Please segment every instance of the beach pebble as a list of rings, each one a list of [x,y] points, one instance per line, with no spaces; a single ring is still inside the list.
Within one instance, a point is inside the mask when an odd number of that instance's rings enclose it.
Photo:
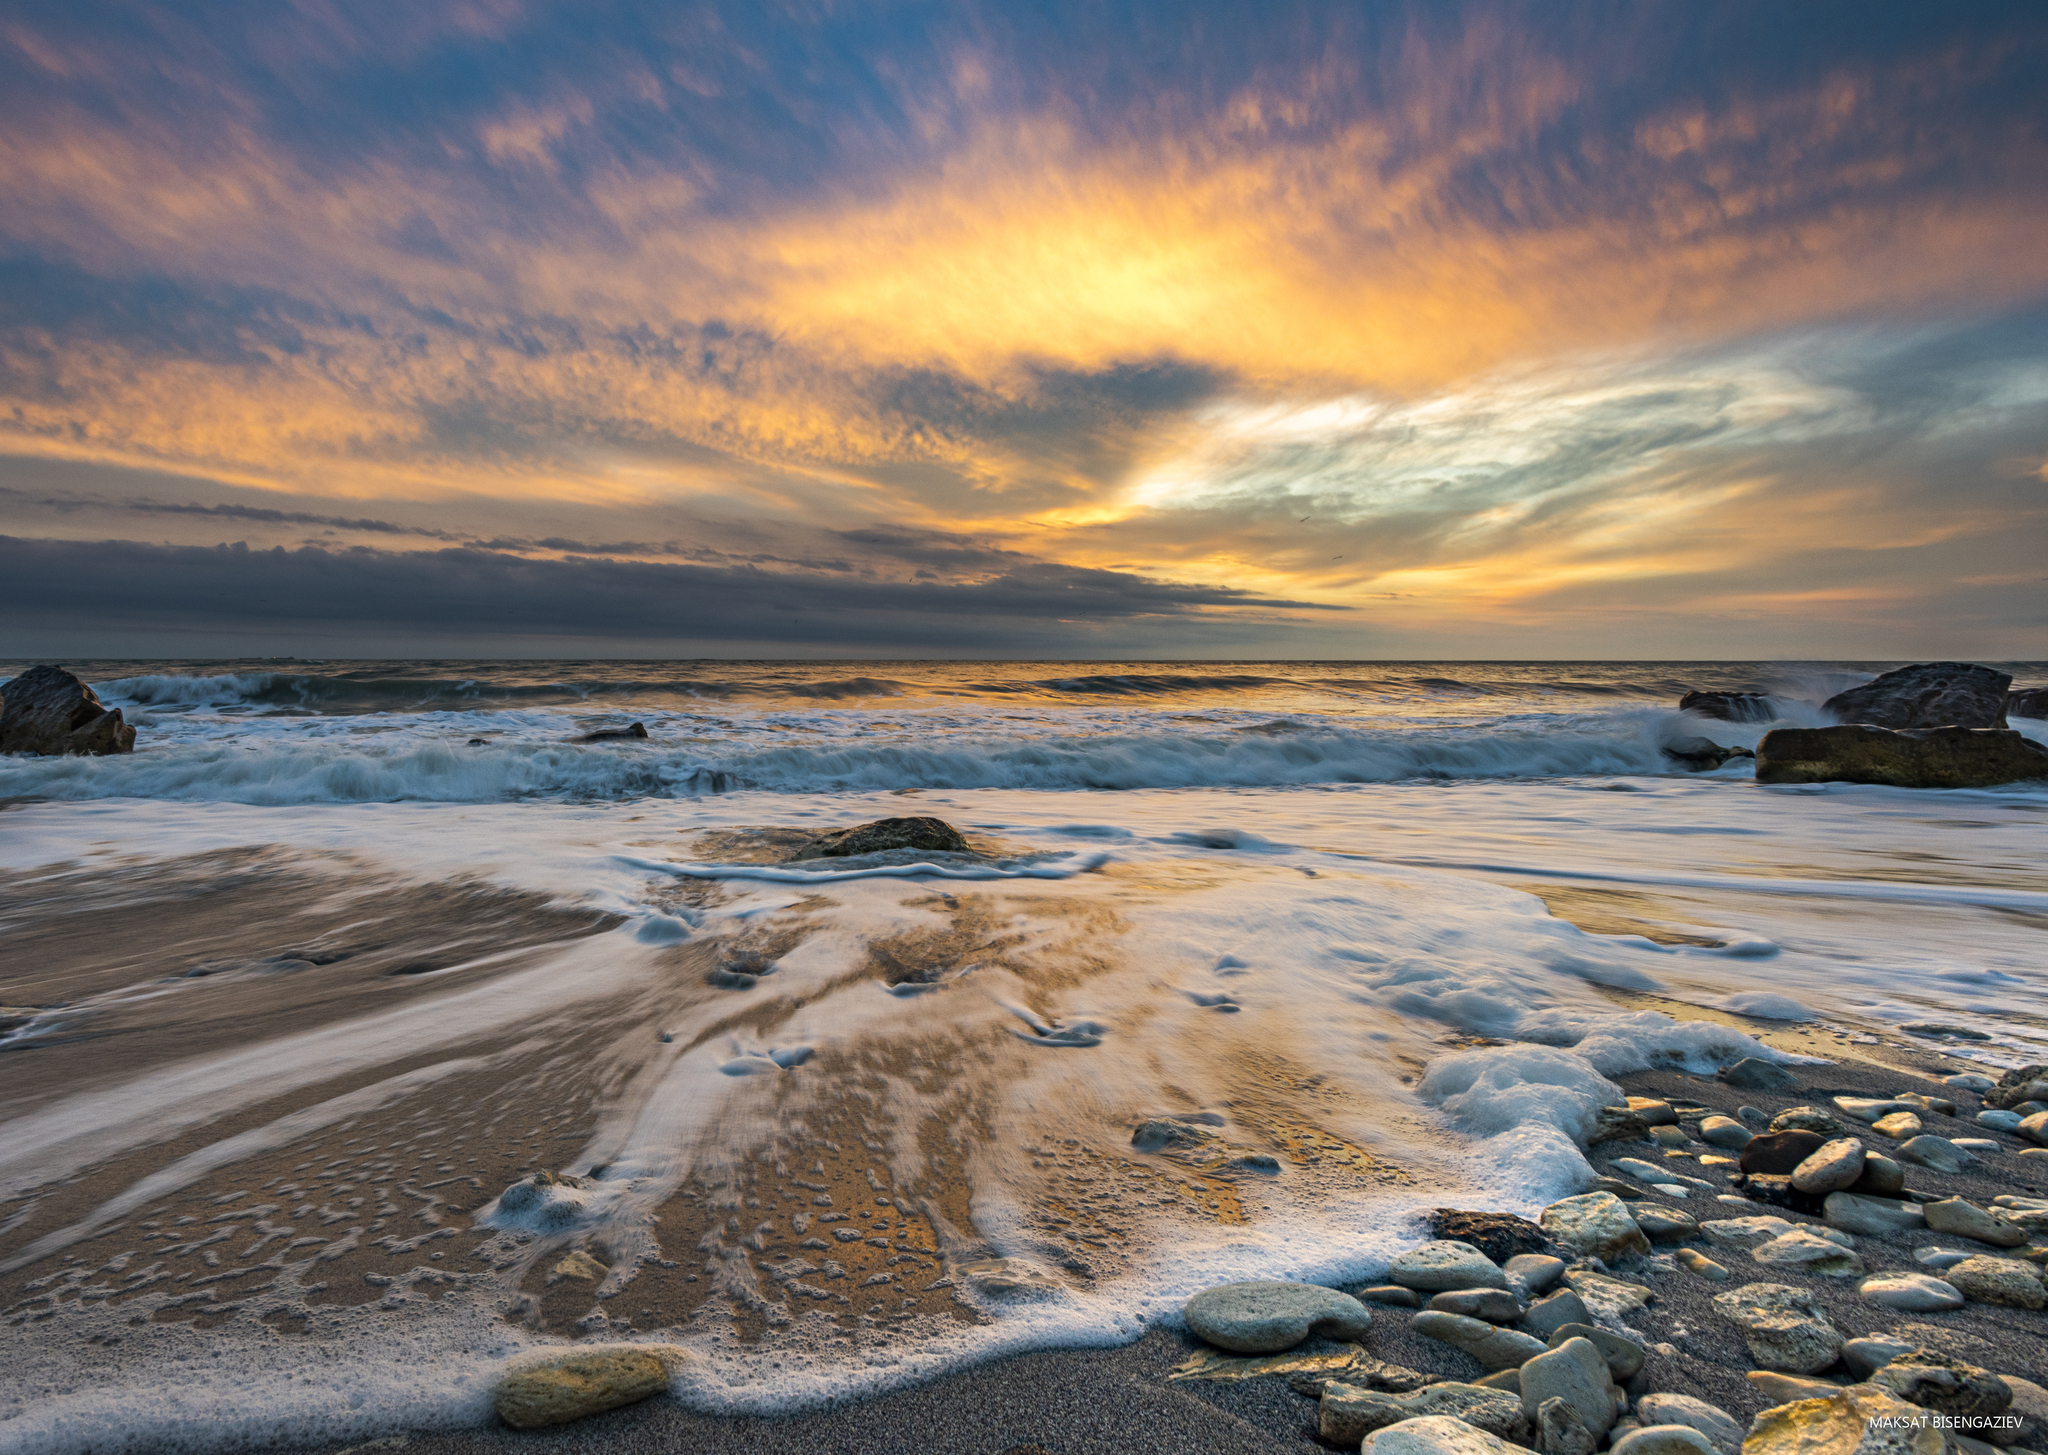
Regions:
[[[1760,1135],[1746,1145],[1740,1155],[1740,1168],[1743,1173],[1754,1175],[1788,1175],[1808,1157],[1825,1145],[1827,1139],[1815,1132],[1794,1129]]]
[[[1934,1312],[1951,1310],[1962,1306],[1964,1298],[1955,1286],[1930,1274],[1906,1272],[1892,1272],[1865,1279],[1858,1291],[1869,1301],[1882,1307],[1904,1312]]]
[[[1775,1283],[1754,1283],[1714,1296],[1713,1308],[1741,1331],[1753,1361],[1765,1370],[1813,1375],[1835,1363],[1844,1340],[1819,1304],[1803,1289]]]
[[[1909,1112],[1913,1109],[1894,1098],[1880,1099],[1845,1096],[1836,1096],[1831,1099],[1832,1103],[1840,1112],[1861,1122],[1873,1124],[1885,1116],[1901,1112]]]
[[[1949,1198],[1922,1205],[1921,1210],[1929,1231],[1955,1234],[2000,1247],[2013,1247],[2028,1242],[2026,1231],[2006,1219],[1960,1198]]]
[[[1865,1272],[1863,1262],[1858,1255],[1833,1241],[1799,1227],[1750,1250],[1754,1261],[1770,1266],[1800,1269],[1812,1275],[1831,1278],[1845,1278]]]
[[[1619,1198],[1601,1191],[1566,1198],[1547,1206],[1538,1217],[1541,1227],[1556,1241],[1584,1255],[1610,1261],[1630,1253],[1649,1253],[1649,1241]]]
[[[1682,1210],[1650,1204],[1632,1211],[1638,1227],[1654,1242],[1666,1242],[1679,1241],[1697,1235],[1699,1226],[1697,1220]]]
[[[1695,1275],[1712,1282],[1726,1282],[1730,1276],[1727,1268],[1695,1249],[1683,1248],[1676,1251],[1674,1255],[1677,1262]]]
[[[1752,1139],[1755,1133],[1737,1120],[1724,1116],[1717,1115],[1704,1118],[1699,1129],[1701,1140],[1712,1146],[1738,1151]]]
[[[1972,1251],[1941,1248],[1937,1246],[1926,1246],[1915,1250],[1914,1259],[1924,1266],[1938,1270],[1944,1270],[1977,1254]]]
[[[1894,1099],[1921,1111],[1954,1117],[1958,1109],[1954,1101],[1917,1092],[1906,1091],[1895,1094]]]
[[[1840,1138],[1844,1133],[1839,1121],[1819,1108],[1807,1104],[1786,1109],[1769,1120],[1768,1130],[1775,1133],[1790,1130],[1812,1131],[1827,1139]]]
[[[1724,1410],[1696,1397],[1675,1393],[1657,1392],[1645,1396],[1636,1402],[1635,1413],[1646,1427],[1682,1425],[1701,1433],[1719,1455],[1738,1455],[1745,1428]]]
[[[1830,1381],[1787,1374],[1781,1372],[1758,1370],[1748,1372],[1745,1377],[1754,1388],[1773,1404],[1818,1398],[1826,1398],[1840,1391],[1841,1386]]]
[[[1355,1297],[1317,1285],[1277,1281],[1255,1281],[1211,1287],[1192,1297],[1183,1312],[1189,1329],[1210,1344],[1241,1354],[1277,1353],[1295,1347],[1313,1334],[1332,1339],[1361,1340],[1370,1326],[1371,1314]]]
[[[1509,1259],[1502,1267],[1511,1285],[1517,1286],[1530,1295],[1541,1294],[1555,1284],[1564,1271],[1565,1265],[1563,1259],[1541,1254],[1521,1254]]]
[[[1526,1412],[1539,1417],[1546,1401],[1562,1400],[1596,1441],[1607,1432],[1617,1417],[1614,1386],[1608,1362],[1597,1346],[1590,1340],[1575,1337],[1526,1361],[1521,1367],[1521,1398]]]
[[[1896,1359],[1876,1371],[1869,1381],[1911,1404],[1945,1415],[1980,1418],[2003,1413],[2012,1404],[2012,1391],[2001,1378],[1981,1368],[1922,1347]]]
[[[1413,1332],[1443,1342],[1470,1354],[1488,1371],[1518,1367],[1545,1348],[1545,1343],[1526,1334],[1494,1326],[1478,1319],[1438,1312],[1424,1311],[1413,1318],[1409,1326]]]
[[[1963,1296],[1975,1302],[2028,1309],[2041,1309],[2048,1300],[2035,1265],[2017,1260],[1979,1254],[1956,1263],[1945,1270],[1945,1277]]]
[[[1624,1200],[1633,1201],[1642,1199],[1645,1195],[1643,1189],[1636,1184],[1619,1179],[1603,1176],[1596,1176],[1593,1183],[1593,1190],[1608,1193]]]
[[[1391,1284],[1367,1287],[1355,1295],[1362,1302],[1410,1309],[1419,1308],[1422,1303],[1421,1296],[1414,1290]]]
[[[1922,1230],[1926,1227],[1923,1210],[1914,1204],[1848,1192],[1837,1192],[1828,1195],[1823,1205],[1825,1221],[1829,1226],[1855,1234],[1883,1235]]]
[[[494,1396],[496,1411],[507,1424],[520,1429],[557,1425],[640,1401],[668,1389],[668,1365],[685,1361],[691,1356],[678,1347],[663,1345],[586,1346],[514,1367],[500,1382]]]
[[[1643,1347],[1626,1337],[1600,1329],[1588,1322],[1562,1326],[1549,1336],[1547,1342],[1552,1349],[1559,1348],[1574,1338],[1584,1338],[1593,1343],[1607,1363],[1612,1378],[1619,1384],[1631,1378],[1642,1368],[1647,1356]]]
[[[1406,1393],[1372,1391],[1333,1380],[1323,1388],[1318,1411],[1318,1434],[1327,1443],[1347,1447],[1356,1445],[1372,1433],[1409,1420],[1448,1415],[1495,1436],[1511,1440],[1524,1439],[1530,1424],[1518,1393],[1466,1383],[1444,1382]]]
[[[1969,1153],[1974,1157],[2002,1153],[2005,1145],[1988,1138],[1965,1137],[1949,1139],[1953,1146]]]
[[[1748,1126],[1758,1128],[1766,1126],[1770,1119],[1769,1114],[1754,1106],[1745,1104],[1737,1108],[1736,1118]]]
[[[2017,1130],[2020,1135],[2039,1145],[2048,1145],[2048,1111],[2036,1111],[2024,1116]]]
[[[1849,1190],[1859,1195],[1882,1197],[1897,1197],[1904,1189],[1905,1180],[1903,1167],[1891,1158],[1869,1150],[1865,1157],[1862,1176]]]
[[[2035,1161],[2048,1163],[2048,1147],[2031,1147],[2023,1149],[2018,1153],[2018,1157],[2024,1161]]]
[[[2023,1119],[2020,1115],[2009,1110],[1995,1109],[1985,1109],[1976,1114],[1975,1121],[1979,1124],[1995,1130],[2011,1132],[2018,1129]]]
[[[1610,1165],[1614,1169],[1646,1183],[1655,1184],[1669,1180],[1671,1175],[1664,1165],[1637,1158],[1616,1158]]]
[[[1925,1415],[1888,1392],[1866,1385],[1836,1388],[1823,1398],[1789,1401],[1763,1411],[1753,1420],[1742,1448],[1742,1455],[1814,1455],[1818,1452],[1862,1452],[1866,1455],[1906,1455],[1924,1448],[1914,1437],[1922,1433]],[[1925,1447],[1929,1452],[1946,1449],[1947,1439],[1941,1432],[1929,1431]],[[1882,1434],[1870,1427],[1878,1419],[1886,1420],[1889,1434]]]
[[[1600,1436],[1588,1428],[1573,1405],[1562,1397],[1552,1397],[1541,1404],[1536,1413],[1536,1445],[1546,1455],[1593,1455],[1600,1445]]]
[[[1923,1132],[1923,1124],[1919,1116],[1910,1111],[1901,1110],[1882,1116],[1872,1123],[1872,1130],[1877,1134],[1896,1141],[1906,1141],[1917,1137]]]
[[[1977,1164],[1977,1157],[1948,1139],[1932,1135],[1917,1135],[1904,1142],[1893,1153],[1899,1161],[1947,1173],[1960,1172]]]
[[[1675,1126],[1679,1120],[1677,1112],[1667,1101],[1653,1098],[1627,1097],[1627,1107],[1639,1116],[1648,1127]]]
[[[1791,1173],[1791,1185],[1799,1191],[1819,1195],[1847,1189],[1862,1176],[1865,1150],[1860,1140],[1843,1138],[1827,1142],[1799,1163]]]
[[[1751,1057],[1743,1059],[1717,1073],[1717,1080],[1740,1089],[1789,1091],[1799,1088],[1799,1077],[1783,1067],[1760,1058]]]
[[[1850,1340],[1843,1346],[1842,1359],[1846,1368],[1861,1380],[1893,1360],[1913,1351],[1918,1345],[1893,1335],[1878,1334]]]
[[[1619,1140],[1641,1140],[1648,1135],[1649,1125],[1641,1115],[1628,1106],[1608,1106],[1597,1109],[1593,1126],[1587,1134],[1586,1141],[1588,1146]]]
[[[1680,1126],[1658,1126],[1651,1129],[1651,1139],[1662,1146],[1671,1149],[1684,1149],[1692,1141]]]
[[[1609,1448],[1614,1455],[1718,1455],[1717,1448],[1704,1434],[1688,1425],[1680,1424],[1649,1425],[1633,1430],[1615,1440]]]
[[[1391,1283],[1428,1292],[1481,1288],[1503,1289],[1508,1285],[1504,1271],[1475,1246],[1452,1240],[1437,1240],[1422,1245],[1398,1256],[1389,1268],[1388,1278]]]
[[[1495,1324],[1510,1323],[1519,1318],[1522,1312],[1520,1302],[1512,1292],[1500,1289],[1479,1288],[1447,1291],[1436,1294],[1427,1303],[1429,1309],[1478,1319]]]
[[[1558,1328],[1575,1323],[1590,1323],[1593,1317],[1581,1295],[1574,1291],[1563,1290],[1533,1304],[1520,1320],[1521,1328],[1546,1342]]]
[[[1710,1241],[1721,1246],[1749,1249],[1760,1245],[1791,1231],[1794,1225],[1784,1218],[1766,1215],[1709,1221],[1700,1225],[1700,1231]]]
[[[1980,1095],[1994,1089],[1997,1084],[1993,1078],[1977,1073],[1961,1073],[1942,1078],[1943,1083]]]
[[[1405,1420],[1367,1436],[1360,1446],[1363,1455],[1527,1455],[1523,1447],[1510,1444],[1456,1417],[1439,1415]]]

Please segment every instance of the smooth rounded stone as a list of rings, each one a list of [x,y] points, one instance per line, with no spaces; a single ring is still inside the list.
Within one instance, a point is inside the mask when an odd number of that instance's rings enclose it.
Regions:
[[[1881,1117],[1871,1124],[1872,1131],[1891,1140],[1904,1142],[1920,1136],[1924,1129],[1921,1117],[1910,1111],[1897,1111]]]
[[[1671,1180],[1672,1173],[1665,1165],[1643,1159],[1626,1157],[1614,1159],[1609,1166],[1645,1183],[1654,1184]]]
[[[1957,1104],[1952,1100],[1912,1091],[1903,1091],[1896,1094],[1894,1099],[1907,1104],[1921,1111],[1953,1117],[1957,1112]]]
[[[1414,1290],[1391,1284],[1367,1287],[1355,1295],[1361,1302],[1412,1309],[1422,1307],[1422,1297]]]
[[[1730,1276],[1729,1270],[1698,1250],[1682,1247],[1673,1254],[1677,1262],[1695,1275],[1712,1282],[1726,1282]]]
[[[1727,1085],[1741,1089],[1790,1091],[1799,1088],[1799,1077],[1778,1064],[1760,1058],[1750,1057],[1741,1060],[1717,1073],[1716,1079]]]
[[[1354,1446],[1372,1433],[1408,1420],[1448,1415],[1503,1439],[1519,1440],[1528,1436],[1529,1420],[1518,1393],[1458,1382],[1444,1382],[1406,1393],[1372,1391],[1333,1380],[1322,1391],[1318,1414],[1319,1434],[1324,1441],[1341,1446]]]
[[[2023,1117],[2017,1130],[2020,1135],[2039,1145],[2048,1145],[2048,1111],[2037,1111]]]
[[[506,1373],[494,1394],[495,1410],[508,1425],[522,1429],[558,1425],[643,1400],[668,1388],[668,1366],[691,1357],[677,1346],[624,1344],[583,1347],[520,1364]]]
[[[1866,1151],[1859,1139],[1840,1138],[1824,1144],[1799,1163],[1791,1173],[1791,1184],[1796,1190],[1816,1195],[1845,1190],[1861,1178]]]
[[[1642,1346],[1620,1335],[1598,1328],[1589,1322],[1564,1326],[1552,1333],[1547,1341],[1552,1349],[1558,1348],[1573,1338],[1586,1338],[1598,1348],[1608,1365],[1611,1377],[1618,1383],[1626,1381],[1640,1371],[1647,1357],[1647,1352]]]
[[[1962,1137],[1949,1139],[1952,1145],[1969,1153],[1973,1157],[2002,1153],[2004,1149],[2003,1144],[1987,1138]]]
[[[1824,1219],[1829,1226],[1855,1234],[1887,1235],[1924,1230],[1927,1226],[1922,1209],[1913,1204],[1849,1192],[1837,1192],[1828,1195],[1824,1203]]]
[[[1720,1246],[1747,1249],[1759,1246],[1793,1230],[1794,1225],[1786,1219],[1771,1215],[1757,1215],[1708,1221],[1700,1225],[1700,1231],[1708,1240]]]
[[[1505,1288],[1507,1280],[1502,1269],[1474,1245],[1452,1240],[1436,1240],[1397,1256],[1387,1273],[1390,1282],[1426,1292],[1435,1292],[1473,1288]]]
[[[2021,1150],[2017,1155],[2023,1161],[2032,1161],[2048,1162],[2048,1147],[2029,1147]]]
[[[1952,1284],[1929,1274],[1898,1271],[1879,1275],[1864,1280],[1858,1289],[1865,1299],[1882,1307],[1903,1312],[1940,1312],[1960,1308],[1965,1300],[1963,1294]]]
[[[1651,1128],[1651,1140],[1668,1149],[1683,1149],[1691,1145],[1691,1139],[1680,1126],[1659,1126]]]
[[[1933,1350],[1922,1348],[1903,1355],[1876,1371],[1869,1382],[1914,1405],[1944,1415],[1981,1418],[2001,1414],[2011,1405],[2014,1395],[2004,1380],[1986,1370]]]
[[[1528,1294],[1537,1295],[1552,1287],[1562,1275],[1566,1265],[1562,1259],[1542,1254],[1521,1254],[1509,1259],[1502,1269],[1511,1285],[1518,1286]]]
[[[1539,1223],[1552,1239],[1584,1255],[1610,1262],[1627,1254],[1650,1252],[1650,1242],[1620,1199],[1607,1192],[1594,1192],[1566,1198],[1547,1206],[1539,1216]]]
[[[1521,1316],[1522,1309],[1519,1301],[1512,1292],[1499,1289],[1463,1289],[1437,1293],[1428,1302],[1427,1307],[1431,1310],[1475,1318],[1494,1324],[1512,1323]]]
[[[1545,1349],[1545,1343],[1526,1334],[1495,1326],[1478,1319],[1434,1311],[1425,1311],[1416,1315],[1410,1323],[1411,1331],[1461,1349],[1474,1357],[1489,1371],[1518,1367]]]
[[[1899,1161],[1947,1173],[1956,1173],[1978,1164],[1978,1159],[1970,1152],[1958,1146],[1951,1140],[1933,1135],[1922,1134],[1906,1139],[1893,1153]]]
[[[1767,1126],[1770,1120],[1769,1114],[1754,1106],[1746,1104],[1738,1107],[1735,1117],[1747,1126],[1754,1128],[1761,1128]]]
[[[1614,1382],[1606,1358],[1592,1341],[1575,1337],[1524,1362],[1521,1367],[1521,1397],[1525,1410],[1533,1417],[1539,1416],[1546,1401],[1562,1399],[1596,1440],[1610,1428],[1617,1417]]]
[[[1740,1154],[1739,1163],[1742,1173],[1752,1175],[1789,1175],[1809,1156],[1826,1144],[1827,1139],[1815,1132],[1800,1130],[1788,1130],[1763,1134],[1751,1140]]]
[[[1741,1446],[1745,1428],[1724,1410],[1696,1397],[1674,1393],[1659,1392],[1646,1395],[1636,1402],[1635,1412],[1646,1428],[1661,1426],[1680,1425],[1690,1428],[1704,1436],[1718,1455],[1737,1455]]]
[[[1974,1119],[1978,1124],[1995,1130],[2011,1132],[2019,1128],[2024,1118],[2015,1112],[2001,1109],[1987,1109],[1978,1112]]]
[[[1994,1089],[1998,1083],[1992,1078],[1978,1073],[1960,1073],[1942,1078],[1943,1083],[1979,1095]]]
[[[1496,1371],[1483,1375],[1471,1382],[1478,1387],[1508,1391],[1516,1395],[1519,1401],[1520,1383],[1520,1375],[1519,1368]]]
[[[1832,1097],[1831,1102],[1842,1113],[1860,1122],[1872,1124],[1884,1116],[1903,1111],[1911,1111],[1910,1107],[1894,1098],[1865,1098],[1845,1095]]]
[[[1615,1441],[1609,1448],[1613,1455],[1718,1455],[1717,1448],[1701,1431],[1684,1424],[1649,1425],[1632,1431]]]
[[[1843,1386],[1832,1381],[1771,1371],[1753,1370],[1745,1375],[1746,1380],[1772,1405],[1807,1399],[1826,1398],[1838,1392]]]
[[[1592,1190],[1607,1193],[1628,1201],[1642,1200],[1646,1194],[1641,1187],[1625,1180],[1604,1176],[1595,1176]]]
[[[1862,1379],[1896,1359],[1915,1350],[1918,1345],[1892,1335],[1878,1334],[1850,1340],[1843,1346],[1842,1361],[1851,1373]]]
[[[1700,1125],[1700,1139],[1709,1145],[1739,1152],[1756,1134],[1739,1121],[1722,1115],[1714,1115],[1703,1119]]]
[[[1924,1204],[1921,1209],[1929,1231],[1959,1235],[2000,1247],[2015,1247],[2026,1243],[2029,1237],[2023,1228],[1962,1198],[1950,1198]]]
[[[1682,1210],[1651,1204],[1634,1210],[1633,1215],[1638,1227],[1654,1242],[1675,1242],[1697,1235],[1699,1228],[1698,1220]]]
[[[1905,1177],[1903,1167],[1893,1159],[1873,1151],[1867,1151],[1862,1176],[1848,1190],[1859,1195],[1895,1198],[1905,1189]]]
[[[1803,1289],[1781,1284],[1755,1283],[1714,1296],[1712,1302],[1717,1312],[1741,1330],[1753,1361],[1763,1369],[1804,1375],[1818,1373],[1835,1363],[1844,1340],[1819,1304]]]
[[[1981,1303],[2036,1310],[2048,1303],[2048,1295],[2033,1264],[1980,1254],[1963,1260],[1945,1269],[1945,1277],[1965,1298]]]
[[[1627,1097],[1627,1107],[1643,1119],[1647,1127],[1674,1126],[1680,1121],[1676,1111],[1666,1100],[1651,1098]]]
[[[1754,1260],[1767,1266],[1798,1269],[1819,1277],[1845,1278],[1865,1272],[1864,1263],[1857,1254],[1828,1239],[1802,1229],[1795,1229],[1750,1250]]]
[[[1789,1130],[1810,1131],[1830,1140],[1842,1137],[1845,1132],[1837,1119],[1821,1109],[1810,1105],[1801,1105],[1784,1110],[1770,1119],[1767,1130],[1774,1133]]]
[[[1592,1323],[1593,1316],[1581,1295],[1572,1290],[1562,1290],[1532,1305],[1520,1319],[1520,1327],[1546,1342],[1557,1329],[1566,1325]]]
[[[1927,1267],[1937,1270],[1944,1270],[1977,1254],[1973,1251],[1942,1248],[1938,1246],[1927,1246],[1916,1249],[1914,1255],[1916,1261]]]
[[[1362,1455],[1528,1455],[1524,1448],[1504,1441],[1454,1416],[1436,1415],[1405,1420],[1368,1435],[1360,1446]]]
[[[1655,1292],[1643,1284],[1579,1268],[1571,1268],[1565,1275],[1568,1286],[1581,1295],[1597,1316],[1624,1322],[1629,1314],[1654,1302]]]
[[[1278,1353],[1294,1347],[1312,1335],[1339,1340],[1362,1340],[1370,1326],[1371,1314],[1357,1299],[1338,1291],[1310,1284],[1276,1281],[1254,1281],[1210,1287],[1191,1298],[1183,1311],[1189,1329],[1211,1345],[1244,1354]]]

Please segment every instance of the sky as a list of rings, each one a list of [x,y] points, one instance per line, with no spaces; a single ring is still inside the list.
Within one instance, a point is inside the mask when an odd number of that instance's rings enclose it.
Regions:
[[[18,657],[295,655],[737,657],[2040,659],[2048,653],[2048,8],[2037,4],[1300,4],[525,0],[208,0],[179,4],[0,2],[0,653]]]

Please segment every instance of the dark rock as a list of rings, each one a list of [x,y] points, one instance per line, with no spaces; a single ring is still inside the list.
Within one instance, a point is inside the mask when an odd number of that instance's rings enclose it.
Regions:
[[[1789,1174],[1748,1174],[1741,1185],[1744,1196],[1753,1201],[1817,1217],[1825,1214],[1825,1199],[1822,1195],[1807,1193],[1792,1187]]]
[[[1215,1133],[1169,1118],[1152,1118],[1142,1123],[1134,1131],[1130,1143],[1142,1152],[1156,1152],[1172,1148],[1192,1147],[1215,1140]]]
[[[1716,1080],[1739,1089],[1760,1090],[1791,1090],[1799,1087],[1799,1077],[1778,1064],[1751,1056],[1717,1072]]]
[[[2048,687],[2015,690],[2008,694],[2006,709],[2007,715],[2035,719],[2048,719]]]
[[[1841,723],[1870,725],[1899,730],[1956,726],[1968,729],[2002,729],[2006,727],[2006,703],[2011,677],[1988,667],[1953,663],[1936,663],[1911,666],[1884,673],[1871,682],[1829,698],[1822,707]]]
[[[1876,726],[1849,725],[1816,729],[1780,729],[1766,735],[1757,750],[1757,781],[1769,783],[1848,782],[1915,788],[1971,788],[2048,777],[2048,749],[2013,730],[1952,727],[1895,731]]]
[[[1747,1175],[1777,1175],[1788,1176],[1808,1157],[1825,1145],[1828,1139],[1813,1131],[1790,1129],[1756,1136],[1746,1145],[1739,1156],[1740,1170]]]
[[[2030,1064],[2006,1072],[1999,1079],[1995,1087],[1984,1095],[1985,1106],[1996,1109],[2010,1109],[2030,1100],[2048,1099],[2048,1065]]]
[[[598,730],[572,738],[571,742],[584,743],[611,740],[631,739],[644,740],[650,736],[647,730],[640,722],[635,722],[624,728]]]
[[[1595,1125],[1586,1142],[1590,1146],[1613,1140],[1642,1140],[1649,1135],[1648,1121],[1638,1111],[1626,1106],[1600,1107],[1596,1113]]]
[[[1902,1167],[1891,1158],[1866,1150],[1862,1173],[1848,1190],[1859,1196],[1898,1197],[1904,1189],[1904,1173]]]
[[[1985,1370],[1924,1347],[1895,1358],[1874,1372],[1870,1381],[1911,1404],[1950,1416],[1983,1418],[2004,1413],[2012,1403],[2012,1390],[2003,1379]]]
[[[1549,1335],[1547,1341],[1550,1348],[1556,1349],[1575,1337],[1586,1338],[1594,1344],[1608,1364],[1611,1375],[1616,1381],[1625,1381],[1641,1370],[1647,1357],[1646,1349],[1629,1339],[1586,1323],[1561,1325]]]
[[[1503,1213],[1436,1208],[1428,1215],[1427,1223],[1433,1239],[1466,1243],[1478,1249],[1494,1262],[1500,1264],[1519,1254],[1544,1252],[1550,1243],[1548,1237],[1539,1225],[1520,1217]]]
[[[905,848],[931,852],[969,852],[969,845],[958,831],[942,820],[931,817],[903,817],[886,819],[826,833],[805,846],[793,857],[797,860],[852,856]]]
[[[1775,699],[1765,694],[1742,692],[1714,692],[1688,691],[1679,702],[1679,710],[1700,716],[1730,722],[1765,722],[1774,720],[1780,715]]]
[[[0,753],[109,755],[133,752],[136,729],[125,723],[121,709],[107,709],[88,685],[73,674],[53,666],[37,666],[0,685]]]
[[[1710,771],[1735,758],[1755,758],[1753,750],[1740,747],[1723,747],[1704,737],[1695,736],[1662,745],[1661,752],[1693,772]]]

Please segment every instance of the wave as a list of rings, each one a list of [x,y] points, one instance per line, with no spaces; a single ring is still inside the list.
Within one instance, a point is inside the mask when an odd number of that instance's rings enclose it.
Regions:
[[[262,709],[274,712],[336,714],[445,711],[554,706],[596,707],[618,699],[639,706],[688,703],[703,699],[788,697],[803,700],[842,700],[901,696],[906,684],[867,676],[809,681],[749,679],[691,681],[612,678],[539,682],[490,681],[478,678],[403,678],[252,671],[209,675],[148,674],[114,679],[97,685],[100,696],[112,706],[165,709]]]

